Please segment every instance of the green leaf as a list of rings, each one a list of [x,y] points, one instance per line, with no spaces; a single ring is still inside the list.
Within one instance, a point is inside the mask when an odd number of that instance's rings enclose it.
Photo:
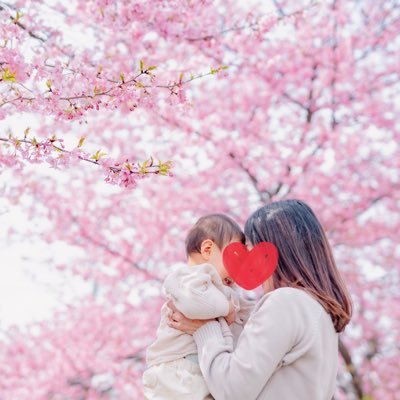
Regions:
[[[140,72],[143,73],[144,69],[144,64],[143,60],[140,60]]]
[[[157,68],[156,66],[149,66],[148,68],[147,66],[147,71],[149,71],[153,70]]]
[[[163,164],[160,160],[159,162],[159,172],[160,174],[165,176],[168,175],[169,172],[172,167],[172,161],[167,161],[164,163]]]
[[[94,155],[89,158],[92,159],[93,159],[97,162],[100,158],[106,155],[106,153],[101,151],[102,150],[97,150],[97,151]]]
[[[145,174],[149,173],[149,168],[153,166],[153,163],[154,161],[152,157],[150,157],[150,159],[145,160],[143,163],[143,164],[138,163],[140,170],[139,169],[140,174]]]
[[[78,148],[82,147],[83,144],[86,138],[83,136],[82,136],[79,141],[78,146]]]
[[[140,169],[139,173],[144,174],[148,173],[148,167],[147,169],[148,161],[149,160],[145,160],[143,164],[138,163],[138,165]]]
[[[221,71],[221,70],[225,70],[229,68],[229,66],[219,66],[219,67],[215,69],[211,68],[210,72],[211,74],[215,74]]]
[[[14,83],[17,82],[16,77],[15,78],[16,72],[14,71],[13,73],[7,66],[3,72],[2,77],[2,79],[3,81],[14,82]]]
[[[101,89],[99,88],[95,85],[93,91],[95,96],[96,95],[97,95],[101,93]]]
[[[20,13],[20,11],[17,11],[16,13],[16,17],[14,19],[14,23],[18,23],[20,19],[23,15],[24,14]]]

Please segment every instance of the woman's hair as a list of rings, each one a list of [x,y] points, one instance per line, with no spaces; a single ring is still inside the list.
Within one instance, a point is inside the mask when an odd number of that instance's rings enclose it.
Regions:
[[[274,288],[285,287],[291,287],[303,289],[315,297],[330,315],[337,332],[342,332],[350,320],[352,312],[351,299],[345,284],[336,266],[332,251],[322,227],[317,218],[309,206],[300,200],[285,200],[271,203],[257,210],[247,221],[245,227],[245,233],[248,240],[254,245],[260,242],[271,242],[277,247],[279,254],[279,259],[277,268],[272,276]]]
[[[208,239],[213,241],[221,250],[225,245],[229,244],[232,239],[236,238],[244,244],[245,242],[245,236],[238,224],[229,217],[223,214],[210,214],[200,218],[190,230],[187,235],[185,242],[187,256],[196,252],[201,253],[201,245],[204,240]]]

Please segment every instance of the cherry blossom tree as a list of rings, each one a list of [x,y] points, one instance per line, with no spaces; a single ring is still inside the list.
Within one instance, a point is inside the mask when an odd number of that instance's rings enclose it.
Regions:
[[[258,206],[284,198],[302,198],[310,204],[320,218],[334,248],[336,259],[352,293],[355,311],[352,321],[340,340],[341,367],[336,399],[395,399],[400,390],[399,311],[400,252],[398,241],[400,197],[399,170],[399,27],[400,9],[398,1],[353,0],[244,2],[236,1],[159,1],[97,0],[64,2],[23,0],[10,3],[0,1],[2,44],[0,56],[0,111],[1,123],[0,168],[5,178],[0,190],[10,204],[18,204],[33,222],[22,231],[9,231],[8,241],[44,240],[50,248],[56,242],[79,251],[66,262],[51,261],[62,274],[78,276],[94,289],[55,314],[52,320],[3,330],[0,354],[0,399],[59,399],[142,398],[140,377],[144,367],[144,349],[154,336],[159,317],[161,281],[172,264],[184,261],[183,239],[188,228],[200,215],[215,211],[227,213],[242,224]]]

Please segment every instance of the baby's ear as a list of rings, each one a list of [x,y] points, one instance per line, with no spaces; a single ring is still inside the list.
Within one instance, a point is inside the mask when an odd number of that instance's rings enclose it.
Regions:
[[[201,254],[205,260],[209,260],[211,253],[212,247],[215,245],[213,241],[209,239],[207,239],[203,241],[201,245]]]

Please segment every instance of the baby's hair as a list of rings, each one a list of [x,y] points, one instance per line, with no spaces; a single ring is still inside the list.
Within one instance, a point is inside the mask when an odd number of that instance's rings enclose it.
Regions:
[[[241,243],[245,244],[245,235],[237,223],[229,217],[223,214],[212,214],[201,217],[189,231],[185,241],[187,257],[188,256],[193,253],[201,253],[201,245],[203,241],[208,239],[213,241],[221,250],[226,245],[233,239],[238,239]]]

